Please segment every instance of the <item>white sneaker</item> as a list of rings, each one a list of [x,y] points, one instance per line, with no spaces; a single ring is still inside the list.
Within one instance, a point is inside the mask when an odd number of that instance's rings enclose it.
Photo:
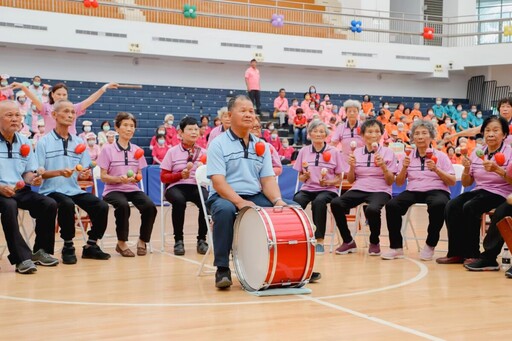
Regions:
[[[428,261],[432,260],[434,255],[435,249],[434,247],[429,246],[425,244],[424,248],[421,250],[420,255],[420,259],[424,261]]]
[[[391,249],[381,255],[381,258],[385,260],[401,259],[404,258],[404,254],[403,249],[399,248],[401,249]]]

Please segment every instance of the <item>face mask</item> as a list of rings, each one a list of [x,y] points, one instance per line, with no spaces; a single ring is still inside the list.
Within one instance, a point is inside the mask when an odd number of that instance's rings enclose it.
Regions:
[[[158,143],[159,145],[163,145],[165,143],[165,139],[158,139]]]
[[[428,112],[427,115],[433,115],[433,112]]]
[[[284,143],[281,145],[285,148],[288,148],[289,146],[289,144],[288,143]]]
[[[332,107],[334,106],[330,105],[325,106],[328,108],[326,109],[332,109]]]
[[[110,126],[108,125],[104,125],[106,126],[103,126],[102,130],[103,128],[103,131],[109,131],[110,130]]]
[[[447,120],[445,121],[446,125],[451,125],[451,121],[449,120]]]
[[[298,102],[293,102],[292,105],[294,106],[298,106]]]
[[[364,102],[368,102],[369,100],[370,99],[366,98],[365,97]]]
[[[475,116],[478,118],[482,118],[482,113],[481,115],[480,113]]]
[[[20,104],[24,104],[26,101],[26,99],[25,98],[22,98],[18,99],[18,100]]]
[[[418,119],[419,118],[415,116],[413,119],[413,121],[417,121]]]
[[[471,110],[472,113],[476,113],[477,110],[475,109],[471,109]]]
[[[436,104],[439,105],[443,102],[440,101],[436,101]]]
[[[314,89],[310,89],[310,93],[316,93],[316,90]]]
[[[310,107],[311,110],[314,110],[315,108],[314,104],[313,106],[312,104]]]
[[[34,105],[32,105],[31,108],[32,111],[36,111],[37,109],[38,108]]]
[[[448,105],[451,106],[453,105],[453,102],[448,102]]]
[[[33,84],[35,87],[39,87],[41,83],[39,82],[34,81]]]
[[[384,105],[385,110],[386,109],[389,109],[389,105],[385,104],[387,105]]]
[[[462,111],[462,107],[457,107],[457,111],[460,111],[458,112]]]
[[[270,125],[268,128],[269,130],[273,130],[274,129],[274,125]]]
[[[160,130],[159,129],[158,134],[163,135],[165,135],[165,130]]]
[[[271,134],[271,138],[273,139],[277,139],[278,135],[276,134]]]
[[[94,146],[95,145],[95,141],[93,140],[88,140],[87,142],[90,147]]]
[[[2,81],[1,80],[0,85],[4,87],[8,85],[8,82],[6,81]]]
[[[168,120],[170,121],[167,121],[167,124],[172,126],[174,122],[172,120]]]
[[[91,130],[91,126],[85,126],[84,129],[85,132],[90,132]]]
[[[48,90],[43,90],[43,95],[48,96],[49,92]]]

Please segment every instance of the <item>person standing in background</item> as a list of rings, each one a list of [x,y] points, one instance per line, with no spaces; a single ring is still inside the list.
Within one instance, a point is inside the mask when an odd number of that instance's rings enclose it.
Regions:
[[[245,75],[245,80],[249,97],[255,106],[256,112],[257,115],[261,115],[261,111],[260,88],[260,73],[257,67],[257,62],[254,58],[250,62],[250,67],[246,70]]]

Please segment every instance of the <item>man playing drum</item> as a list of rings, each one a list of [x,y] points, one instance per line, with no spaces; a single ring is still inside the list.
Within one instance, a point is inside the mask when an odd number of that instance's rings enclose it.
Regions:
[[[229,288],[232,284],[231,273],[229,267],[229,257],[233,240],[233,228],[237,211],[248,206],[252,207],[257,206],[264,207],[285,206],[294,202],[283,200],[280,196],[280,190],[275,180],[269,148],[259,144],[257,138],[249,133],[254,125],[255,114],[252,101],[246,95],[239,95],[232,98],[228,104],[228,114],[231,119],[231,128],[212,142],[208,149],[207,177],[212,180],[212,188],[206,204],[212,216],[213,224],[214,264],[217,268],[215,283],[216,287],[222,289]],[[310,281],[319,280],[320,273],[313,273]]]

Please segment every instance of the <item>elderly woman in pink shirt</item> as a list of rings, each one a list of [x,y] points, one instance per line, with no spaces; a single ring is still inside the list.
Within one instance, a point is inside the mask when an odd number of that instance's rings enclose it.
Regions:
[[[304,210],[311,201],[312,205],[312,214],[313,222],[316,226],[315,237],[317,241],[316,250],[316,254],[324,254],[324,248],[323,243],[326,227],[327,206],[333,198],[337,197],[338,189],[342,179],[342,174],[345,167],[339,151],[325,142],[326,138],[329,133],[327,125],[320,120],[313,120],[308,126],[307,130],[313,144],[304,147],[300,150],[293,168],[299,172],[298,178],[303,184],[300,191],[295,194],[293,200],[299,204]]]
[[[347,160],[352,151],[351,146],[353,140],[358,148],[364,146],[363,138],[360,133],[361,127],[361,123],[359,120],[359,112],[361,109],[361,105],[359,101],[353,100],[348,100],[344,102],[344,106],[347,117],[346,122],[343,122],[338,125],[331,139],[331,145],[336,146],[341,142],[341,149],[345,160]]]
[[[390,250],[382,254],[381,258],[390,260],[404,257],[402,246],[403,242],[401,233],[402,217],[407,211],[410,206],[416,203],[427,203],[429,216],[428,233],[425,245],[420,254],[420,260],[431,260],[434,254],[434,250],[439,240],[440,231],[444,223],[444,209],[450,198],[449,186],[455,185],[455,173],[449,157],[445,153],[432,149],[431,142],[435,139],[437,131],[430,121],[417,120],[411,128],[411,137],[417,149],[406,148],[406,155],[400,162],[398,168],[400,170],[396,177],[396,184],[401,187],[407,181],[406,190],[386,204],[386,218],[389,232]]]
[[[381,211],[384,206],[391,198],[392,190],[397,164],[395,155],[391,149],[379,145],[384,128],[378,120],[367,120],[361,126],[361,133],[365,146],[357,148],[349,154],[348,161],[349,168],[347,178],[352,185],[351,189],[346,192],[340,197],[331,200],[331,208],[343,241],[342,245],[336,249],[336,254],[346,254],[356,252],[357,247],[348,227],[346,216],[352,208],[364,203],[368,205],[364,211],[369,224],[371,234],[370,235],[369,255],[376,256],[381,254],[379,239],[381,224]]]
[[[472,191],[464,193],[448,202],[445,211],[445,218],[448,231],[448,253],[446,257],[439,258],[435,261],[440,264],[452,264],[471,263],[480,257],[480,227],[482,214],[494,209],[505,202],[506,198],[512,191],[512,178],[507,176],[506,169],[512,157],[512,148],[504,143],[509,131],[508,123],[503,117],[491,116],[484,121],[481,127],[481,132],[484,136],[486,147],[474,150],[469,157],[464,157],[462,163],[464,167],[462,178],[462,185],[466,187],[476,183]]]

